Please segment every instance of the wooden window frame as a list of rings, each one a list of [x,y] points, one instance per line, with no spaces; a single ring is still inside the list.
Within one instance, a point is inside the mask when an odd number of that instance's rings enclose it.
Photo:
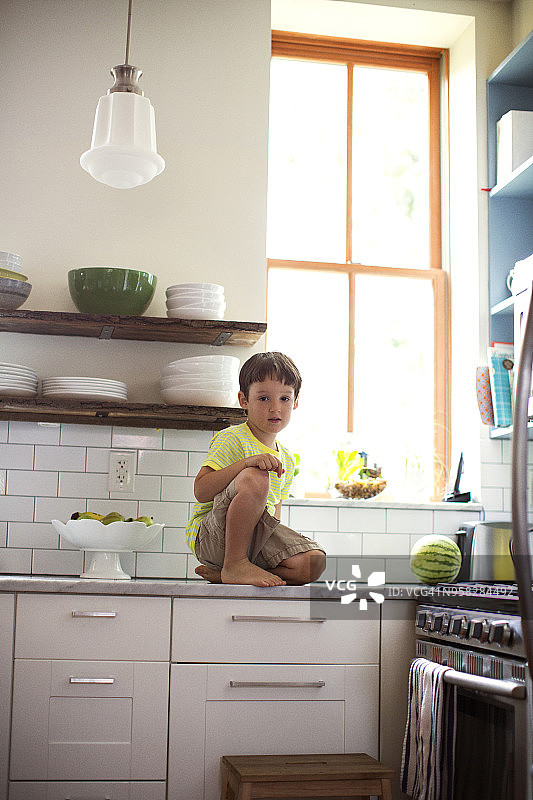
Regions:
[[[353,431],[354,423],[355,321],[355,282],[357,274],[368,274],[426,280],[432,282],[434,301],[434,404],[433,467],[434,487],[433,500],[440,500],[444,494],[450,456],[449,394],[450,356],[450,314],[448,273],[442,268],[441,175],[441,111],[442,98],[447,92],[447,50],[436,48],[327,37],[281,31],[272,31],[272,57],[292,58],[301,60],[324,61],[346,65],[348,73],[347,100],[347,134],[346,263],[336,263],[267,259],[267,268],[284,268],[343,272],[348,274],[349,291],[348,413],[346,430]],[[429,265],[425,270],[352,263],[352,134],[353,66],[368,66],[400,69],[427,73],[428,78],[429,110]]]

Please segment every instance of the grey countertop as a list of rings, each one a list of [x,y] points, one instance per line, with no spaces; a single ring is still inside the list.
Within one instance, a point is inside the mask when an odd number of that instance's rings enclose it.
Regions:
[[[330,588],[324,583],[301,586],[289,586],[266,588],[259,588],[251,586],[212,584],[201,581],[181,581],[166,579],[134,579],[127,581],[113,581],[84,579],[72,577],[51,576],[0,575],[0,592],[14,592],[57,593],[117,595],[130,596],[174,597],[239,598],[277,600],[339,600],[343,593],[336,587]],[[419,584],[388,584],[378,589],[387,599],[407,599],[420,600],[432,592],[431,587],[423,586]],[[369,589],[365,584],[357,588],[358,597],[368,596]]]

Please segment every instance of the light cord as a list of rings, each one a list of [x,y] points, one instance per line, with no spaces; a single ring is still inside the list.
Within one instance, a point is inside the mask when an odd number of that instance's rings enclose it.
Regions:
[[[125,65],[129,65],[129,57],[130,37],[131,27],[132,5],[132,0],[129,0],[128,7],[127,35],[126,41],[125,60]]]

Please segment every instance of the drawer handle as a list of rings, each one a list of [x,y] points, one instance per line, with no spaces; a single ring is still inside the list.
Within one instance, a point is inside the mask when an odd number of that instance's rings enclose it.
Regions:
[[[321,680],[315,681],[274,681],[270,682],[254,681],[238,681],[230,680],[229,684],[231,688],[321,688],[325,686],[325,681]]]
[[[116,678],[110,677],[93,678],[85,677],[76,677],[73,676],[69,677],[69,684],[114,684]]]
[[[113,618],[117,616],[117,611],[72,611],[72,617],[77,618]]]
[[[247,622],[254,621],[259,622],[304,623],[324,623],[327,618],[311,618],[295,617],[247,615],[232,615],[232,621],[237,622]]]

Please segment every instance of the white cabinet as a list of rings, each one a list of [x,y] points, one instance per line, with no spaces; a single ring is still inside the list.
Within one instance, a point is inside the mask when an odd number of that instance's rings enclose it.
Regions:
[[[15,598],[13,594],[0,595],[0,640],[2,644],[0,651],[0,800],[6,800],[7,791],[9,747],[9,727],[11,699],[13,652],[13,640],[14,606]]]
[[[159,789],[164,792],[166,773],[170,622],[170,599],[89,596],[19,595],[17,606],[13,692],[10,773],[10,799],[24,796],[22,782],[39,781],[32,789],[36,798],[107,797],[106,790],[97,782],[106,781],[113,785],[112,799],[136,798],[134,781],[160,782],[160,786],[148,787],[146,796],[157,798]],[[81,781],[87,785],[86,794],[73,792],[62,782]]]
[[[378,757],[379,653],[379,610],[372,608],[367,619],[360,621],[333,620],[309,621],[309,603],[303,601],[203,600],[174,601],[170,708],[168,800],[217,800],[220,792],[220,757],[226,754],[325,753],[361,751]]]

